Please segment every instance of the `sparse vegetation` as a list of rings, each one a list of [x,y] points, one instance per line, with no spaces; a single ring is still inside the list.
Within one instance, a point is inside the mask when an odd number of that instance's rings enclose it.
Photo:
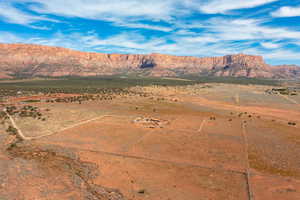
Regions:
[[[125,78],[122,76],[104,76],[100,77],[63,77],[55,79],[41,79],[29,81],[26,79],[22,80],[18,80],[7,82],[0,82],[0,98],[8,96],[26,96],[34,94],[51,94],[55,93],[76,94],[82,94],[86,93],[93,94],[99,93],[105,88],[117,88],[122,89],[135,86],[148,86],[152,85],[169,86],[175,86],[192,85],[202,83],[223,83],[242,84],[249,85],[247,84],[270,85],[278,85],[280,82],[273,80],[246,78],[224,77],[199,77],[189,76],[185,77],[186,79],[171,79],[148,77],[128,76]]]
[[[0,97],[11,96],[15,96],[19,95],[23,96],[35,94],[50,94],[54,93],[75,94],[94,94],[103,92],[103,90],[107,90],[124,89],[129,87],[138,86],[145,86],[154,85],[167,86],[186,85],[190,85],[198,83],[198,81],[189,81],[174,79],[153,78],[137,77],[131,77],[123,78],[116,76],[107,76],[103,77],[65,77],[54,80],[39,80],[25,81],[6,82],[0,83]]]
[[[8,118],[7,114],[3,111],[0,111],[0,123],[3,124],[4,124],[4,123]]]
[[[211,115],[210,120],[216,120],[216,117],[212,116]]]
[[[15,115],[22,118],[25,117],[30,117],[36,119],[45,121],[46,119],[47,118],[42,118],[43,115],[39,108],[35,106],[25,105],[25,106],[18,108],[15,106],[10,106],[6,107],[6,111],[7,111],[9,115],[13,116]]]
[[[13,135],[17,135],[17,129],[10,125],[9,126],[6,131],[8,134]]]
[[[213,170],[215,162],[222,167],[229,163],[235,167],[244,161],[238,158],[243,157],[244,151],[239,151],[240,155],[229,157],[231,149],[236,150],[244,145],[241,140],[237,145],[232,145],[229,149],[227,146],[232,144],[227,133],[230,132],[230,138],[240,138],[242,128],[249,132],[249,148],[257,145],[252,143],[257,131],[253,128],[258,122],[263,123],[272,120],[258,120],[258,113],[264,116],[266,111],[243,108],[245,99],[249,97],[252,87],[255,89],[257,99],[266,97],[263,93],[265,86],[237,86],[235,91],[235,86],[223,84],[200,84],[196,81],[184,82],[179,81],[164,83],[165,80],[151,79],[144,80],[137,78],[129,80],[125,78],[120,79],[118,83],[114,83],[115,78],[105,80],[78,78],[65,78],[67,79],[30,81],[25,84],[19,83],[0,84],[0,90],[5,91],[8,96],[4,96],[1,107],[6,109],[13,118],[18,127],[27,137],[44,136],[62,138],[69,141],[74,140],[74,145],[81,144],[81,138],[93,137],[101,125],[104,131],[100,141],[105,140],[109,143],[118,137],[112,145],[116,145],[120,142],[124,151],[132,148],[132,139],[141,138],[147,145],[150,139],[157,138],[163,142],[156,142],[155,153],[149,151],[149,157],[165,153],[160,149],[165,149],[169,142],[173,144],[166,148],[171,150],[165,156],[172,156],[180,161],[182,155],[188,155],[184,162],[203,162],[200,160],[209,160],[208,155],[215,161],[210,163]],[[39,141],[37,140],[26,142],[18,140],[17,129],[5,122],[2,129],[15,137],[9,137],[20,143],[10,143],[9,151],[15,156],[32,159],[36,161],[42,160],[46,165],[49,157],[51,162],[56,162],[55,158],[64,159],[41,149],[31,149],[27,152],[18,151],[19,147],[26,143],[34,143]],[[81,175],[81,171],[70,161],[62,163],[68,165],[71,175],[77,174]],[[228,99],[237,93],[240,94],[240,103],[238,108]],[[70,128],[78,130],[78,134],[65,134],[50,135]],[[148,190],[141,188],[135,191],[135,195],[152,195]],[[196,137],[207,137],[210,145],[203,145],[206,140],[197,140]],[[7,119],[5,112],[0,112],[0,119]],[[189,137],[179,137],[183,141],[178,142],[178,133]],[[102,115],[109,116],[102,125]],[[94,140],[95,144],[91,149],[99,145],[98,138]],[[247,103],[253,101],[254,97],[250,96]],[[295,122],[289,122],[289,126],[296,126]],[[261,155],[269,155],[267,151],[262,151]],[[173,153],[171,147],[180,150]],[[265,165],[270,166],[271,161],[267,160]],[[120,113],[121,117],[116,119],[114,117]],[[221,145],[221,141],[226,143],[226,147]],[[210,154],[202,154],[203,149]],[[266,132],[271,125],[267,124]],[[255,162],[251,156],[250,162]],[[224,99],[220,99],[225,92]],[[214,150],[214,143],[218,144]],[[104,82],[112,82],[108,85]],[[45,144],[48,138],[44,138]],[[141,144],[138,148],[144,148]],[[201,151],[197,150],[200,145]],[[112,135],[110,131],[115,131]],[[289,151],[286,155],[291,155]]]
[[[269,89],[265,91],[268,94],[275,94],[288,95],[293,96],[298,95],[299,89],[300,88],[285,87],[287,88],[275,88]]]
[[[296,123],[294,122],[288,122],[288,125],[292,126],[296,126]]]
[[[28,99],[30,100],[21,101],[24,103],[34,103],[41,102],[41,100],[35,99]]]

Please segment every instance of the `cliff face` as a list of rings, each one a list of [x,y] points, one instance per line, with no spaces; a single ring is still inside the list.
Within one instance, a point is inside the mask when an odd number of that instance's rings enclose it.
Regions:
[[[272,72],[277,75],[276,76],[280,78],[291,79],[300,78],[300,66],[292,65],[281,65],[279,66],[272,66]]]
[[[87,76],[108,75],[134,72],[135,73],[147,72],[148,75],[157,76],[175,76],[187,74],[223,76],[235,76],[279,78],[293,78],[300,77],[300,68],[295,66],[283,66],[273,67],[266,64],[261,56],[254,56],[241,54],[218,57],[208,57],[204,58],[181,56],[176,56],[157,54],[141,55],[110,54],[81,52],[63,48],[36,45],[16,44],[0,44],[0,78],[5,78],[17,76]]]

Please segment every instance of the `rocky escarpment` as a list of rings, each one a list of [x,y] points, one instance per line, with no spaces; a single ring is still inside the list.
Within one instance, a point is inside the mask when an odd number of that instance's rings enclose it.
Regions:
[[[0,78],[6,78],[18,76],[74,76],[89,76],[108,75],[130,73],[141,73],[152,76],[178,76],[187,74],[220,76],[249,77],[286,78],[300,78],[300,68],[295,66],[270,66],[266,64],[261,56],[256,56],[241,54],[218,57],[203,57],[205,58],[182,56],[177,56],[157,54],[143,55],[110,54],[81,52],[63,48],[37,45],[17,44],[0,44]]]
[[[281,65],[279,66],[272,66],[272,72],[279,78],[284,78],[289,79],[300,78],[300,67],[295,65]]]

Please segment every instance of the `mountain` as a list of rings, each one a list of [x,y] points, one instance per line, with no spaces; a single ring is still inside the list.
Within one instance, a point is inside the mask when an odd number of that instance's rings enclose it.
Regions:
[[[205,76],[220,76],[278,78],[287,78],[289,79],[300,78],[300,67],[287,65],[273,66],[266,64],[261,56],[257,56],[241,54],[223,56],[221,57],[202,57],[177,56],[158,54],[141,55],[129,54],[115,54],[93,53],[76,51],[64,48],[24,44],[0,44],[0,78],[10,78],[24,76],[30,77],[39,76],[48,76],[52,77],[67,76],[89,76],[108,75],[130,73],[135,73],[152,76],[178,76],[191,74]]]

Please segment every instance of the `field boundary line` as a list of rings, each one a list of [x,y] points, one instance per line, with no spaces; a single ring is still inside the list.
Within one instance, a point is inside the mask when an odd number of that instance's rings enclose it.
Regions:
[[[244,140],[245,148],[246,167],[246,171],[245,173],[247,184],[249,200],[254,200],[254,198],[251,184],[250,177],[250,171],[249,154],[249,144],[247,135],[246,130],[245,123],[242,122],[242,132]]]
[[[125,145],[125,146],[121,148],[121,151],[126,152],[130,151],[134,146],[138,144],[150,134],[154,132],[153,131],[149,131],[147,132],[134,142],[129,143]]]
[[[112,152],[110,152],[99,150],[84,149],[75,147],[70,147],[70,149],[89,152],[94,153],[99,153],[107,155],[115,156],[124,158],[128,158],[140,160],[149,161],[153,161],[162,163],[166,163],[176,165],[186,166],[189,167],[200,168],[204,169],[213,170],[221,172],[231,173],[235,174],[244,175],[244,177],[246,173],[244,171],[240,171],[232,169],[221,168],[217,168],[201,165],[184,162],[180,162],[168,160],[158,159],[145,157],[143,156],[138,156],[127,154]]]
[[[238,106],[240,104],[240,100],[238,92],[235,96],[235,101]]]
[[[76,127],[93,121],[107,117],[116,117],[113,115],[102,115],[102,116],[87,120],[79,122],[79,123],[72,125],[62,129],[48,134],[37,136],[29,137],[24,135],[24,134],[20,128],[18,126],[15,121],[12,117],[7,111],[6,109],[3,110],[9,118],[11,123],[13,126],[17,131],[18,136],[20,136],[22,140],[31,140],[38,139],[44,137],[49,136],[60,133],[60,132]]]
[[[206,119],[203,119],[199,128],[197,131],[197,132],[201,132],[205,123],[206,123]]]
[[[296,100],[292,99],[287,96],[280,94],[279,94],[281,97],[295,104],[299,105],[299,104]]]

